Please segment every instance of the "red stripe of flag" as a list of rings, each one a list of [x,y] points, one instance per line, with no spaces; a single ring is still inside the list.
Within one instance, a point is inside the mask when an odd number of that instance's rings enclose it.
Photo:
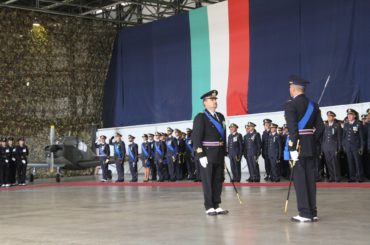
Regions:
[[[229,57],[229,75],[227,97],[227,115],[229,116],[247,114],[248,112],[248,102],[247,98],[248,94],[249,70],[250,58],[250,51],[249,8],[249,0],[228,0],[229,24],[229,46],[230,50]]]

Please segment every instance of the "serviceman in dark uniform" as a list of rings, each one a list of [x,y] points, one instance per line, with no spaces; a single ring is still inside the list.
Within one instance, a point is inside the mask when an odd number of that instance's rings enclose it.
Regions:
[[[229,212],[220,207],[222,190],[224,179],[224,173],[226,149],[226,141],[225,118],[221,113],[216,112],[217,106],[217,96],[218,92],[216,90],[212,90],[201,96],[205,110],[195,116],[193,123],[193,132],[192,136],[193,144],[196,153],[196,157],[199,161],[200,165],[200,170],[204,195],[206,214],[211,216],[216,215],[226,214]]]
[[[228,144],[227,150],[230,162],[230,166],[232,174],[232,178],[231,182],[240,182],[241,178],[241,158],[243,154],[243,138],[241,134],[237,132],[238,127],[235,123],[231,123],[229,127],[230,131],[227,144]]]
[[[135,137],[131,135],[129,135],[128,137],[129,143],[127,150],[128,148],[128,159],[130,171],[132,179],[131,178],[130,182],[137,182],[138,180],[138,169],[137,165],[138,161],[138,146],[134,141]]]
[[[282,153],[282,147],[281,138],[279,134],[277,133],[277,129],[278,125],[274,123],[272,123],[270,128],[270,132],[268,140],[268,154],[271,165],[271,181],[274,182],[280,182],[280,161]]]
[[[370,175],[370,162],[368,148],[368,141],[369,127],[368,114],[364,114],[362,115],[363,129],[364,148],[362,159],[362,160],[364,168],[364,176],[369,179]]]
[[[365,139],[367,143],[366,142],[367,148],[367,153],[365,158],[366,170],[367,170],[366,173],[367,178],[370,179],[370,108],[368,109],[367,110],[367,122],[365,126],[367,133]]]
[[[148,135],[148,142],[150,146],[151,151],[150,162],[151,165],[150,168],[151,181],[156,181],[157,179],[157,170],[156,165],[154,159],[155,154],[154,145],[154,134],[150,133]]]
[[[348,167],[349,173],[348,182],[353,182],[357,181],[363,183],[364,179],[362,157],[364,149],[363,130],[362,122],[355,117],[359,114],[353,109],[348,109],[347,112],[348,122],[345,122],[343,129],[343,134],[342,143],[343,149],[347,157]]]
[[[168,164],[167,154],[168,148],[166,144],[166,142],[168,135],[165,133],[161,133],[160,139],[163,143],[164,147],[164,156],[163,163],[162,174],[165,181],[170,181],[169,169]]]
[[[243,140],[244,143],[243,148],[243,154],[247,162],[247,164],[250,176],[246,181],[249,182],[260,182],[260,171],[258,161],[258,157],[260,156],[261,152],[261,137],[259,133],[255,130],[256,125],[252,122],[248,122],[246,126],[245,127],[247,132]]]
[[[184,175],[187,171],[186,167],[184,163],[185,146],[185,142],[183,138],[182,137],[182,132],[178,129],[176,129],[174,130],[175,138],[177,146],[178,153],[177,160],[175,163],[176,175],[176,179],[178,180],[182,180],[184,177]]]
[[[262,136],[262,157],[264,158],[265,166],[265,176],[264,180],[266,181],[271,180],[271,165],[268,154],[268,139],[270,131],[270,127],[272,122],[270,119],[265,119],[263,120],[264,130]]]
[[[117,173],[117,178],[116,182],[124,182],[124,164],[126,153],[126,149],[125,144],[122,140],[122,136],[121,134],[117,132],[114,137],[113,135],[108,143],[113,146],[114,150],[114,159],[116,167]],[[113,140],[113,139],[115,139],[114,143]]]
[[[145,133],[142,137],[143,143],[142,141],[141,148],[142,153],[141,156],[142,165],[144,168],[144,182],[148,182],[149,181],[150,171],[151,162],[150,160],[152,151],[151,150],[151,146],[149,142],[148,141],[148,135],[146,134]]]
[[[158,176],[158,180],[159,182],[163,182],[164,181],[163,170],[164,161],[165,153],[165,143],[162,141],[160,139],[161,134],[159,132],[155,132],[154,143],[153,145],[154,149],[154,159]]]
[[[8,140],[8,146],[10,151],[9,168],[9,182],[11,186],[17,185],[16,184],[16,175],[17,171],[16,156],[16,147],[14,144],[14,139],[13,137],[9,137]]]
[[[6,139],[4,138],[0,138],[0,181],[1,187],[6,187],[8,175],[7,174],[8,168],[7,170],[6,157],[5,151],[6,147]]]
[[[328,171],[329,177],[329,182],[340,182],[341,178],[341,171],[339,161],[338,154],[341,150],[342,142],[342,129],[339,123],[335,120],[336,115],[333,111],[328,111],[327,114],[328,122],[325,126],[325,128],[322,143],[322,151],[324,155]]]
[[[191,136],[192,130],[189,128],[186,129],[185,146],[186,146],[185,150],[185,160],[187,168],[188,176],[188,180],[194,180],[195,178],[195,168],[194,155],[193,144],[191,138]]]
[[[26,175],[28,159],[27,158],[29,154],[29,152],[28,148],[25,144],[25,139],[22,137],[18,139],[18,145],[16,148],[16,155],[17,171],[17,175],[18,185],[25,186],[26,184]]]
[[[168,170],[170,181],[174,182],[175,180],[176,182],[177,161],[178,159],[178,147],[176,139],[172,136],[173,129],[169,127],[167,129],[166,147],[167,147],[166,155]]]
[[[288,154],[284,154],[285,157],[289,157],[295,162],[294,169],[294,184],[296,191],[297,201],[299,214],[291,219],[295,222],[306,222],[317,221],[316,193],[315,168],[314,158],[317,154],[315,144],[321,140],[324,126],[319,106],[305,96],[305,90],[306,86],[309,82],[297,76],[291,76],[289,79],[291,100],[285,103],[284,107],[285,117],[289,133],[289,141],[286,149]]]
[[[11,186],[11,182],[10,171],[11,161],[12,153],[10,148],[9,148],[7,139],[4,139],[3,148],[3,156],[5,167],[4,175],[4,179],[5,187],[9,187]]]
[[[110,149],[109,144],[106,143],[106,137],[105,135],[101,135],[98,140],[99,141],[95,143],[95,147],[98,148],[99,154],[99,159],[102,172],[102,177],[101,181],[105,183],[108,179],[108,170],[110,153]]]
[[[282,158],[281,160],[282,170],[281,174],[283,178],[289,179],[290,177],[290,166],[289,161],[285,160],[283,155],[282,153]],[[283,125],[282,142],[282,152],[284,152],[284,147],[286,144],[286,143],[288,136],[288,129],[286,124]]]

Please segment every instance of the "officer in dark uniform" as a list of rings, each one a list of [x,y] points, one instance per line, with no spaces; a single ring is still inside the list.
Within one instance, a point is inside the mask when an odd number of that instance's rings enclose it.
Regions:
[[[292,218],[293,222],[306,222],[317,221],[316,193],[315,168],[314,158],[317,154],[315,144],[321,140],[324,126],[320,110],[318,105],[310,100],[305,95],[305,87],[309,82],[297,76],[291,76],[289,79],[291,100],[285,103],[284,107],[285,117],[289,133],[289,139],[287,147],[287,153],[286,157],[290,157],[295,162],[293,179],[296,192],[299,215]],[[299,146],[297,146],[299,139]]]
[[[114,159],[116,167],[117,173],[117,178],[116,182],[124,182],[124,164],[126,153],[126,149],[125,144],[122,140],[122,136],[121,134],[117,132],[114,137],[113,135],[108,143],[113,146],[114,152]],[[113,139],[115,139],[114,143],[113,140]]]
[[[144,169],[144,178],[143,182],[148,182],[149,180],[150,170],[151,162],[150,160],[152,152],[150,143],[148,141],[148,135],[146,134],[145,133],[142,137],[143,142],[142,142],[141,146],[141,150],[142,152],[141,157],[142,165]]]
[[[9,164],[9,182],[11,186],[17,185],[16,184],[16,174],[17,170],[16,157],[16,147],[14,144],[14,139],[13,137],[9,137],[8,140],[8,146],[10,151]]]
[[[172,182],[176,181],[177,162],[178,158],[178,147],[176,139],[172,136],[172,132],[173,132],[172,128],[168,127],[167,130],[166,146],[167,148],[166,156],[168,169],[169,177]]]
[[[1,187],[6,187],[7,181],[7,165],[5,159],[6,161],[5,147],[6,149],[6,139],[4,138],[0,138],[0,181]]]
[[[131,135],[129,135],[128,137],[129,143],[127,150],[128,148],[128,159],[130,171],[132,179],[131,178],[130,182],[137,182],[138,180],[138,170],[137,166],[138,160],[138,146],[134,141],[135,137]]]
[[[148,135],[148,142],[150,146],[151,151],[151,155],[149,159],[150,161],[150,169],[151,181],[156,181],[157,179],[157,170],[156,165],[154,161],[155,152],[154,147],[154,134],[150,133]]]
[[[263,131],[262,138],[262,157],[264,158],[265,166],[265,176],[264,180],[267,181],[271,179],[271,165],[268,154],[268,140],[270,131],[270,127],[272,122],[270,119],[265,119],[264,118],[263,123],[265,130]]]
[[[166,143],[166,142],[168,135],[165,133],[161,133],[160,140],[163,142],[164,146],[164,155],[163,166],[162,173],[165,181],[170,181],[169,169],[168,164],[167,153],[168,149]]]
[[[348,182],[356,182],[354,181],[363,182],[364,180],[362,158],[363,153],[364,149],[363,130],[362,122],[355,117],[359,114],[353,109],[348,109],[347,112],[348,122],[345,122],[343,129],[343,134],[342,143],[343,149],[347,157],[348,167],[349,173]]]
[[[322,143],[322,151],[324,155],[328,171],[329,177],[329,182],[334,182],[332,181],[340,182],[341,176],[341,171],[338,157],[338,153],[341,151],[342,139],[342,129],[339,123],[335,120],[336,114],[333,112],[328,110],[327,115],[329,123],[325,124],[325,128]]]
[[[249,182],[260,182],[260,172],[258,162],[257,160],[261,153],[261,137],[259,133],[255,130],[256,125],[252,122],[248,122],[246,126],[245,127],[247,132],[243,140],[244,143],[243,148],[243,154],[247,162],[247,164],[249,171],[250,177],[246,180]]]
[[[192,130],[189,128],[186,129],[185,146],[185,161],[187,168],[188,176],[188,180],[194,180],[195,178],[195,168],[194,155],[193,144],[191,138],[191,136]]]
[[[270,129],[270,133],[268,139],[268,154],[271,165],[271,181],[276,182],[280,182],[280,161],[282,153],[282,147],[281,138],[279,134],[277,133],[277,129],[278,125],[274,123],[272,123]]]
[[[214,215],[227,214],[228,211],[220,208],[222,188],[224,180],[224,172],[226,149],[226,141],[225,118],[221,113],[216,112],[217,104],[217,97],[218,91],[213,90],[201,96],[205,110],[194,117],[193,128],[193,132],[192,136],[193,144],[196,153],[196,157],[201,165],[200,170],[203,187],[204,197],[205,202],[204,203],[207,215]]]
[[[367,149],[367,151],[365,157],[365,161],[364,161],[366,168],[366,175],[369,180],[370,178],[370,108],[368,109],[367,110],[367,122],[364,128],[366,128],[366,136],[364,140],[366,141]]]
[[[281,163],[282,167],[282,170],[281,174],[283,178],[289,179],[290,175],[290,166],[289,161],[285,160],[283,156],[282,155]],[[286,124],[283,125],[282,142],[282,152],[284,151],[284,147],[286,144],[286,143],[288,136],[288,129]]]
[[[25,139],[22,137],[18,139],[18,145],[16,148],[16,156],[18,184],[24,186],[26,185],[26,175],[28,159],[27,158],[29,154],[29,152],[28,148],[25,144]]]
[[[235,182],[240,182],[241,178],[241,158],[243,154],[243,138],[241,134],[237,132],[238,127],[235,123],[231,123],[229,127],[230,131],[227,144],[228,144],[227,150],[230,162],[230,165],[233,179],[230,181]]]
[[[154,159],[158,176],[159,183],[164,181],[163,170],[164,161],[165,155],[165,143],[162,141],[160,139],[161,134],[159,132],[155,132],[154,143],[153,142],[154,154]]]
[[[7,142],[8,142],[6,138],[4,139],[3,148],[3,158],[5,167],[4,170],[4,181],[5,187],[10,187],[11,185],[10,169],[11,165],[11,160],[12,154],[11,150],[8,145]]]
[[[177,145],[178,153],[177,160],[175,163],[176,174],[176,178],[177,180],[181,180],[184,178],[184,174],[186,174],[187,170],[187,169],[184,163],[185,146],[185,142],[183,138],[182,137],[182,133],[179,129],[175,129],[174,132],[175,140]]]
[[[101,181],[105,183],[108,179],[108,168],[110,153],[110,149],[109,144],[106,143],[106,137],[105,135],[101,135],[98,140],[99,141],[95,143],[95,147],[98,148],[99,154],[99,159],[102,172],[102,177]]]

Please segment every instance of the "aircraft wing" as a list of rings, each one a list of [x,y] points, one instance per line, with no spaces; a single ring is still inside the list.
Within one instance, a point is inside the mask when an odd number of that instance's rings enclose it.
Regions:
[[[49,164],[45,162],[31,162],[27,164],[27,167],[36,168],[50,168]],[[62,168],[66,165],[62,164],[54,164],[54,167],[58,167]]]

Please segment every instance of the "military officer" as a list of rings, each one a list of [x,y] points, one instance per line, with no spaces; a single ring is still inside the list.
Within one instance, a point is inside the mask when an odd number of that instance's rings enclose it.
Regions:
[[[172,136],[173,130],[172,128],[168,127],[167,130],[166,146],[167,148],[166,155],[168,170],[170,181],[174,182],[177,178],[176,177],[177,167],[178,153],[178,147],[177,140]]]
[[[175,163],[176,175],[176,179],[178,180],[182,180],[187,171],[184,162],[185,146],[185,142],[183,138],[182,137],[182,133],[179,129],[175,129],[174,131],[175,139],[177,145],[178,153],[177,160]]]
[[[151,150],[151,146],[149,142],[148,141],[148,135],[146,134],[145,133],[142,137],[143,143],[142,141],[141,148],[142,153],[141,156],[142,165],[144,168],[144,182],[148,182],[149,181],[150,171],[151,162],[150,160],[152,151]]]
[[[239,126],[234,123],[233,123],[229,125],[230,133],[228,137],[227,150],[230,162],[230,165],[233,179],[229,181],[236,182],[240,182],[241,178],[241,159],[243,151],[243,138],[241,134],[237,132]]]
[[[148,143],[150,147],[151,151],[151,154],[149,159],[150,161],[150,169],[151,181],[156,181],[157,179],[157,170],[156,165],[154,161],[155,152],[154,147],[154,134],[150,133],[148,135]]]
[[[347,113],[348,121],[344,124],[343,131],[342,143],[343,149],[347,157],[348,168],[349,172],[348,174],[349,176],[348,181],[353,182],[357,181],[359,182],[363,182],[363,166],[361,157],[362,157],[364,149],[363,128],[362,123],[355,116],[359,114],[353,109],[347,109]]]
[[[193,144],[196,153],[196,157],[199,161],[201,166],[200,169],[204,195],[204,204],[207,215],[215,215],[228,214],[228,211],[220,208],[222,188],[224,180],[224,172],[226,149],[226,141],[225,118],[221,113],[216,112],[217,106],[217,96],[218,92],[216,90],[212,90],[201,96],[205,110],[196,115],[193,122],[193,132],[192,136]]]
[[[106,137],[105,135],[101,135],[98,140],[99,141],[95,143],[95,147],[98,148],[99,154],[99,159],[101,167],[102,173],[102,177],[101,181],[105,183],[108,179],[108,168],[110,153],[110,149],[109,144],[106,143]]]
[[[279,134],[277,133],[277,129],[278,125],[274,123],[271,123],[270,132],[268,139],[268,155],[271,165],[271,181],[275,182],[279,182],[280,180],[280,161],[282,153],[282,147],[281,138]]]
[[[11,185],[9,184],[8,186],[8,174],[9,170],[8,165],[9,160],[8,160],[6,152],[7,147],[6,142],[7,141],[6,138],[1,138],[0,141],[0,152],[1,156],[0,163],[0,182],[2,187],[7,187]]]
[[[16,157],[16,147],[14,144],[14,139],[13,137],[9,137],[8,140],[8,147],[10,152],[9,161],[9,182],[11,186],[16,185],[16,174],[17,170]]]
[[[159,132],[155,132],[154,137],[154,141],[153,145],[154,151],[154,159],[155,163],[159,182],[164,182],[163,169],[165,154],[165,143],[162,141],[160,139],[161,134]]]
[[[187,168],[188,176],[188,180],[194,180],[195,178],[195,174],[194,176],[195,170],[194,153],[192,140],[191,139],[192,130],[189,128],[186,129],[185,144],[186,148],[185,149],[185,160]]]
[[[271,165],[268,154],[268,139],[270,131],[270,128],[272,121],[271,119],[264,119],[263,122],[264,130],[262,136],[262,157],[264,158],[265,166],[265,171],[266,171],[264,180],[267,181],[271,179]]]
[[[27,158],[29,154],[29,151],[27,146],[25,143],[25,139],[22,137],[18,139],[18,145],[16,148],[16,154],[17,170],[18,184],[24,186],[26,185],[26,173],[28,160]]]
[[[286,151],[290,153],[283,156],[290,157],[295,162],[294,169],[294,184],[296,191],[297,202],[299,214],[290,219],[295,222],[306,222],[317,221],[316,192],[315,169],[314,158],[317,154],[315,144],[321,139],[324,128],[323,121],[321,117],[321,113],[318,105],[305,96],[305,89],[309,82],[297,76],[291,76],[289,79],[291,100],[285,103],[284,108],[285,117],[289,133],[289,139]]]
[[[117,173],[117,178],[116,182],[124,182],[124,164],[126,153],[125,143],[122,140],[122,136],[121,134],[117,132],[114,137],[113,135],[108,143],[113,146],[114,150],[114,159],[116,167]],[[112,140],[114,139],[115,141]]]
[[[341,171],[339,161],[338,154],[341,150],[342,140],[342,129],[339,123],[335,120],[336,115],[333,111],[327,111],[327,118],[328,122],[325,124],[325,128],[322,143],[322,151],[324,155],[328,171],[329,177],[329,182],[334,182],[332,181],[340,182],[341,176]]]
[[[290,175],[290,166],[289,161],[285,160],[283,156],[282,157],[281,161],[282,169],[281,167],[282,171],[281,174],[283,178],[289,179]],[[286,124],[283,125],[282,142],[282,152],[284,151],[284,147],[287,143],[288,133],[288,129]]]
[[[365,154],[364,160],[365,158],[364,162],[366,169],[366,176],[369,180],[370,178],[370,108],[368,109],[367,110],[367,124],[363,127],[367,129],[363,131],[365,131],[368,133],[365,133],[366,137],[364,139],[366,143],[367,149],[366,156]]]
[[[137,182],[138,180],[138,170],[137,166],[138,160],[138,146],[134,141],[135,137],[131,135],[128,136],[129,144],[127,148],[128,150],[128,159],[130,171],[132,179],[131,178],[130,182]]]
[[[247,164],[250,176],[247,180],[249,182],[260,182],[260,172],[258,162],[257,160],[261,153],[261,137],[259,133],[255,130],[256,125],[252,122],[248,122],[246,126],[245,125],[246,131],[246,135],[244,135],[244,139],[243,140],[244,143],[243,148],[243,154],[247,162]]]

